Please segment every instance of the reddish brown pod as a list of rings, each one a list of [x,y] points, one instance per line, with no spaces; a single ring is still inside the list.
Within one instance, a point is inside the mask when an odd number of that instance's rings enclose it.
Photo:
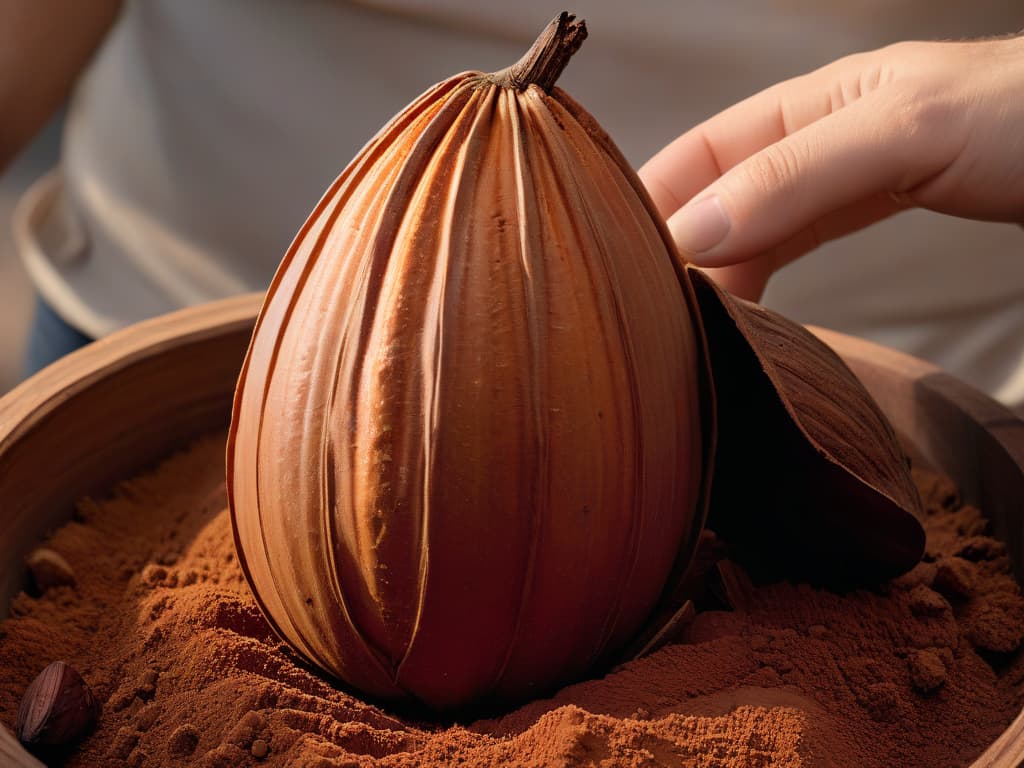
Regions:
[[[917,495],[896,436],[866,391],[835,354],[804,329],[756,306],[737,301],[682,261],[640,181],[596,122],[553,83],[586,35],[582,22],[562,13],[520,62],[501,73],[462,73],[431,88],[380,132],[333,184],[297,236],[270,288],[238,383],[228,450],[228,491],[239,558],[259,603],[277,632],[313,663],[371,695],[453,709],[485,699],[508,701],[539,694],[610,661],[655,649],[688,617],[685,573],[711,498],[715,527],[758,572],[844,587],[877,582],[914,566],[924,548]]]
[[[239,556],[258,601],[278,633],[314,663],[372,695],[452,709],[484,698],[519,699],[579,677],[634,639],[691,551],[703,521],[703,500],[714,428],[702,336],[689,283],[637,178],[599,126],[553,83],[586,34],[582,22],[562,13],[519,64],[497,74],[464,73],[437,84],[392,120],[331,186],[295,240],[269,290],[238,385],[228,452],[228,488]]]

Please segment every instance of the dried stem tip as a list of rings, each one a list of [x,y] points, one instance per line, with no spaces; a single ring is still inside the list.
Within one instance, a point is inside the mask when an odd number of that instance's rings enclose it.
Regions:
[[[587,36],[585,22],[564,11],[549,23],[525,55],[513,65],[489,76],[490,81],[500,86],[524,90],[533,83],[549,94],[571,58],[580,47]]]

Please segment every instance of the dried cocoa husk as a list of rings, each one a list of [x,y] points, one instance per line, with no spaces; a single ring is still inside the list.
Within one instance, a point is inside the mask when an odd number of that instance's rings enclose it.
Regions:
[[[563,13],[521,63],[502,72],[458,74],[429,90],[387,125],[332,185],[295,240],[270,287],[239,382],[228,448],[228,490],[240,564],[274,630],[313,663],[373,696],[452,709],[485,699],[508,701],[544,693],[616,657],[648,620],[672,580],[685,569],[702,526],[714,428],[707,361],[692,292],[638,177],[594,120],[552,83],[584,36],[582,26]]]
[[[924,550],[924,531],[917,519],[923,508],[909,471],[909,463],[890,424],[865,388],[835,352],[802,326],[759,305],[736,298],[719,287],[702,271],[688,266],[706,332],[718,407],[718,444],[707,525],[737,548],[744,563],[756,565],[763,578],[790,577],[841,588],[873,584],[908,570],[920,560]]]

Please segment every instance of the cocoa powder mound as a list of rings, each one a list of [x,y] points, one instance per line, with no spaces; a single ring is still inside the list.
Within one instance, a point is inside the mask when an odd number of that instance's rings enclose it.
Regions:
[[[926,502],[928,546],[925,562],[878,591],[842,595],[786,583],[756,586],[745,598],[743,610],[703,610],[682,641],[502,716],[456,725],[429,724],[374,706],[320,676],[275,638],[255,604],[237,564],[223,490],[223,435],[208,437],[148,474],[121,485],[111,500],[81,502],[74,519],[47,542],[73,569],[74,583],[52,585],[40,595],[18,594],[0,631],[0,721],[12,729],[19,700],[32,678],[53,659],[67,660],[88,680],[103,708],[97,729],[81,746],[52,763],[69,766],[292,766],[306,768],[353,766],[689,766],[705,768],[828,766],[966,766],[1009,724],[1024,700],[1024,668],[1018,650],[1024,637],[1024,600],[1009,571],[1005,547],[990,537],[980,511],[961,504],[953,484],[939,475],[915,473]]]

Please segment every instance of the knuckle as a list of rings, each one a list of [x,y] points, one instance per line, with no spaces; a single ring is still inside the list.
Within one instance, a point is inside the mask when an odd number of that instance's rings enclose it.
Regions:
[[[895,59],[912,59],[922,54],[923,43],[919,41],[899,41],[885,46],[878,51],[883,57]]]
[[[915,87],[901,88],[890,96],[889,110],[891,117],[890,124],[897,137],[908,142],[921,142],[940,135],[943,130],[949,127],[955,115],[951,104],[926,83],[916,83]]]
[[[747,168],[747,181],[763,194],[783,194],[792,189],[806,164],[803,152],[799,150],[795,142],[783,140],[767,147],[752,159]]]
[[[892,43],[878,50],[879,59],[907,73],[930,70],[935,67],[936,54],[934,42],[910,40]]]

